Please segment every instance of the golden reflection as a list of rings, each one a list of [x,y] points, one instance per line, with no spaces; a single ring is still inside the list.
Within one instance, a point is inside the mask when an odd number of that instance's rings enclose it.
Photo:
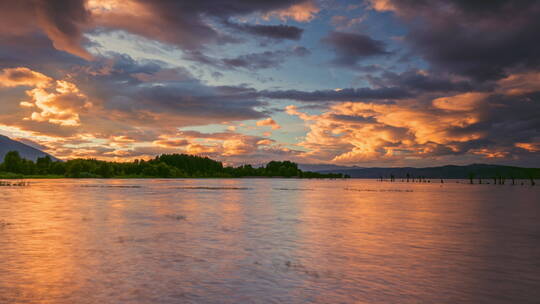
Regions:
[[[462,278],[459,274],[467,269],[456,269],[464,266],[446,264],[450,253],[460,254],[473,251],[477,245],[459,232],[449,233],[447,225],[464,220],[455,217],[475,218],[474,206],[460,209],[458,214],[452,212],[456,203],[437,184],[414,184],[382,183],[374,181],[352,181],[350,182],[338,182],[334,190],[300,192],[301,196],[296,199],[301,207],[299,217],[303,223],[298,225],[299,237],[299,244],[292,267],[304,276],[306,288],[321,277],[339,280],[346,278],[354,280],[358,287],[356,300],[363,301],[361,295],[369,291],[371,295],[388,293],[388,288],[400,288],[410,294],[420,294],[425,292],[418,287],[432,288],[438,284],[444,285],[436,287],[446,290],[460,290],[474,283],[475,278]],[[381,276],[386,275],[386,280],[380,284],[371,282],[372,278]],[[332,301],[327,295],[321,294],[316,299],[320,302]],[[432,283],[441,275],[446,276],[442,283]],[[346,187],[357,191],[346,191]],[[317,180],[312,187],[317,187]],[[344,302],[349,296],[343,298]]]
[[[9,189],[24,192],[24,200],[14,201],[9,213],[3,215],[13,224],[9,231],[11,239],[9,243],[5,244],[2,249],[8,256],[12,256],[17,262],[7,270],[14,293],[20,292],[25,301],[36,303],[53,298],[61,298],[77,289],[80,282],[77,278],[78,272],[76,268],[80,262],[77,257],[76,249],[81,230],[81,218],[78,209],[65,204],[68,201],[76,201],[76,193],[72,192],[63,193],[59,196],[47,188],[31,186],[23,189]],[[17,290],[18,286],[28,286],[21,290]]]
[[[535,199],[539,190],[533,187],[523,187],[458,184],[381,182],[365,180],[232,179],[138,180],[33,180],[28,187],[4,187],[0,193],[0,212],[0,303],[143,303],[221,302],[224,298],[235,303],[256,301],[290,303],[296,300],[323,303],[412,303],[419,302],[440,303],[452,298],[459,302],[478,303],[479,296],[494,292],[490,284],[493,273],[509,273],[513,284],[503,286],[499,294],[510,294],[513,299],[524,300],[520,288],[528,288],[535,282],[528,279],[538,271],[531,262],[535,257],[532,228],[537,221]],[[509,221],[514,217],[522,218],[523,222]]]

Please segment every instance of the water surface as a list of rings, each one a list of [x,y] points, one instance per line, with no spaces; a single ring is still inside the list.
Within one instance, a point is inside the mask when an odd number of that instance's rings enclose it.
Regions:
[[[0,303],[538,303],[540,296],[540,187],[501,185],[469,185],[465,183],[394,183],[363,180],[222,179],[142,180],[32,180],[29,187],[0,187]]]

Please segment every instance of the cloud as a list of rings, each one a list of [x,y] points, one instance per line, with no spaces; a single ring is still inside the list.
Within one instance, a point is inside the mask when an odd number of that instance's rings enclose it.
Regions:
[[[46,69],[46,74],[51,76],[58,77],[67,70],[80,65],[85,65],[86,60],[66,52],[57,50],[53,45],[49,38],[42,33],[31,32],[26,34],[16,35],[5,33],[0,29],[0,62],[0,68],[26,67],[32,70],[42,70]]]
[[[294,4],[287,8],[283,9],[279,9],[271,11],[265,14],[265,19],[268,19],[272,17],[277,17],[284,21],[288,19],[292,19],[299,22],[306,22],[311,21],[320,10],[317,6],[314,1],[310,0],[306,0],[297,4]]]
[[[38,87],[44,87],[48,86],[52,79],[38,72],[32,71],[31,69],[24,67],[19,67],[15,68],[7,68],[0,71],[0,86],[9,87],[23,86]]]
[[[261,91],[259,94],[264,97],[275,99],[283,99],[294,100],[304,102],[319,102],[323,101],[327,102],[332,101],[358,101],[360,102],[372,100],[399,99],[406,98],[411,96],[407,90],[397,87],[385,87],[374,89],[366,87],[367,88],[351,88],[335,90],[319,90],[310,92],[294,90],[274,91]]]
[[[415,51],[439,71],[445,71],[473,78],[480,81],[487,81],[496,80],[507,77],[509,73],[519,70],[525,70],[536,69],[540,67],[540,59],[537,55],[540,51],[540,42],[537,38],[537,33],[536,29],[540,27],[540,3],[536,1],[511,1],[507,0],[497,1],[406,1],[371,1],[373,9],[381,11],[393,11],[408,27],[408,33],[404,39]],[[508,19],[510,15],[513,21],[509,24]]]
[[[161,63],[154,61],[136,61],[127,56],[113,56],[109,57],[96,57],[94,61],[81,66],[74,66],[64,78],[54,78],[37,71],[24,67],[0,69],[3,90],[0,86],[3,103],[3,109],[0,118],[3,124],[30,131],[37,135],[48,135],[71,138],[80,134],[92,134],[101,140],[108,140],[112,136],[127,136],[140,140],[155,140],[161,134],[173,133],[180,127],[262,118],[268,115],[254,108],[264,105],[253,93],[252,89],[240,87],[222,87],[205,85],[195,78],[186,70],[179,68],[167,68]],[[112,141],[112,145],[121,145],[116,141]]]
[[[256,125],[259,126],[269,126],[273,129],[271,130],[276,130],[281,128],[281,126],[271,118],[266,118],[268,119],[261,120],[256,122]]]
[[[86,95],[82,94],[74,84],[66,81],[58,80],[51,88],[42,88],[38,87],[31,90],[27,91],[27,95],[31,98],[31,102],[25,101],[21,102],[21,106],[35,109],[31,116],[24,119],[27,119],[42,122],[47,122],[64,126],[80,126],[80,121],[79,112],[83,111],[91,107],[92,103],[88,99]]]
[[[220,62],[212,61],[213,64],[219,66],[223,66],[227,68],[244,68],[250,70],[254,70],[272,68],[277,68],[287,59],[291,57],[301,57],[309,55],[310,51],[303,47],[296,47],[290,50],[268,51],[258,53],[254,53],[238,56],[234,58],[225,58],[220,60]]]
[[[530,152],[540,152],[540,138],[536,138],[535,140],[536,140],[535,142],[525,143],[516,143],[515,146],[521,148]]]
[[[310,55],[311,53],[307,48],[300,46],[297,46],[287,49],[272,51],[266,51],[262,52],[245,54],[230,58],[220,58],[209,56],[198,51],[189,52],[185,54],[184,58],[188,60],[194,61],[217,68],[230,70],[235,69],[246,69],[252,71],[261,69],[276,68],[280,67],[285,61],[293,57],[304,57]]]
[[[83,34],[85,27],[89,20],[89,15],[85,8],[85,0],[61,0],[57,1],[37,0],[22,0],[15,2],[3,2],[0,6],[0,23],[1,27],[0,32],[0,37],[6,38],[27,36],[34,35],[38,32],[44,33],[50,40],[56,49],[67,52],[86,59],[92,59],[91,55],[82,45],[85,41]]]
[[[382,11],[380,12],[389,11],[394,11],[397,9],[394,5],[392,0],[367,0],[366,2],[368,3],[369,7],[377,11]]]
[[[305,121],[309,129],[305,138],[299,145],[308,150],[302,156],[308,159],[353,164],[403,165],[408,162],[424,165],[436,160],[444,162],[464,161],[475,162],[484,162],[491,159],[532,164],[538,160],[538,156],[535,152],[539,141],[540,119],[531,113],[539,113],[539,105],[530,100],[538,100],[540,94],[514,96],[495,93],[471,92],[456,95],[436,98],[427,103],[421,100],[409,99],[396,104],[357,103],[347,102],[333,104],[329,110],[318,115],[309,115],[300,111],[294,106],[287,107],[287,113],[296,116]]]
[[[277,40],[300,40],[304,30],[298,27],[294,26],[279,24],[281,25],[262,25],[258,24],[254,25],[250,24],[237,24],[228,22],[226,24],[234,29],[254,35],[261,37],[269,38]]]
[[[39,1],[34,1],[37,18],[38,23],[52,41],[54,46],[59,50],[65,51],[88,60],[92,59],[92,55],[81,45],[83,41],[83,27],[89,22],[89,14],[85,7],[85,0],[57,0],[53,1],[41,0]]]
[[[481,105],[489,94],[485,93],[469,92],[471,93],[466,93],[449,97],[441,97],[433,100],[432,104],[436,108],[445,110],[450,111],[471,111],[481,106]]]
[[[349,18],[345,16],[340,15],[336,15],[331,18],[331,22],[332,24],[337,30],[342,31],[350,30],[356,27],[365,21],[366,17],[364,16],[353,18]]]
[[[179,148],[178,152],[182,152],[219,158],[227,157],[229,160],[235,157],[248,157],[257,153],[260,147],[267,147],[273,144],[274,141],[256,136],[246,135],[234,132],[203,133],[196,131],[181,131],[169,138],[163,136],[159,141],[155,141],[154,145],[162,147],[172,147]]]
[[[497,83],[499,90],[506,94],[511,95],[520,95],[540,91],[540,72],[534,71],[529,72],[510,74],[505,78],[499,80]]]
[[[361,34],[332,31],[321,41],[334,49],[337,56],[334,61],[337,64],[347,66],[354,65],[359,61],[371,57],[391,54],[386,49],[385,43],[381,41],[373,39],[367,35]]]
[[[314,7],[309,6],[306,2],[291,0],[263,1],[228,1],[226,6],[219,0],[193,2],[188,0],[172,1],[141,1],[131,0],[122,2],[112,1],[92,1],[90,7],[95,25],[102,28],[112,30],[122,30],[168,44],[176,45],[186,50],[198,50],[209,44],[217,44],[237,42],[239,40],[217,29],[214,23],[219,22],[227,24],[231,18],[253,14],[262,14],[266,16],[276,16],[306,20],[314,13]],[[295,39],[299,34],[299,29],[294,27],[237,25],[236,28],[254,34],[281,39]]]
[[[397,87],[418,93],[435,92],[447,93],[452,92],[468,92],[468,91],[484,89],[489,90],[493,88],[492,86],[488,86],[475,82],[455,77],[438,72],[435,73],[428,70],[410,69],[401,73],[397,73],[386,71],[379,76],[371,75],[370,74],[365,77],[373,87]]]
[[[63,126],[80,126],[79,112],[92,106],[85,95],[81,93],[77,87],[72,83],[61,80],[54,81],[49,77],[24,67],[13,68],[3,69],[0,73],[0,84],[7,87],[24,86],[28,86],[35,87],[25,92],[31,100],[20,102],[21,107],[28,108],[34,111],[24,120],[31,120],[41,122],[46,122]]]
[[[56,1],[38,0],[22,0],[15,3],[0,3],[0,37],[19,37],[40,34],[46,35],[56,49],[66,52],[87,60],[93,60],[93,55],[86,49],[89,43],[84,34],[95,32],[124,31],[187,50],[200,50],[212,44],[234,43],[243,40],[231,36],[216,27],[215,23],[226,23],[228,19],[256,14],[267,16],[273,16],[283,19],[291,18],[296,20],[309,21],[318,10],[312,2],[293,0],[262,1],[228,1],[226,5],[217,0],[195,2],[187,0],[174,1],[160,0],[149,1],[135,0],[118,1],[114,0],[60,0]],[[241,29],[254,34],[279,39],[299,39],[302,30],[293,26],[279,26],[247,25]]]
[[[157,140],[153,142],[153,144],[162,147],[183,147],[188,145],[189,143],[190,142],[184,139],[170,139],[168,140]]]
[[[295,88],[281,79],[263,84],[243,77],[256,71],[281,67],[286,63],[310,55],[312,51],[298,44],[306,34],[311,42],[318,40],[313,34],[325,35],[320,23],[297,25],[314,19],[320,11],[316,2],[301,0],[251,1],[198,1],[86,0],[65,1],[24,0],[0,3],[0,85],[2,126],[50,141],[35,141],[61,157],[94,156],[114,159],[149,156],[156,153],[173,152],[196,153],[238,161],[292,158],[298,161],[375,162],[388,164],[459,160],[464,161],[492,160],[527,163],[538,161],[540,80],[540,48],[536,31],[539,26],[540,4],[536,1],[414,1],[372,0],[368,6],[375,11],[387,12],[381,20],[396,19],[404,29],[399,31],[403,38],[391,43],[403,44],[404,52],[410,53],[409,61],[396,61],[394,66],[377,62],[395,54],[380,37],[396,33],[382,26],[374,38],[357,31],[359,22],[364,26],[378,25],[375,12],[356,18],[335,15],[331,21],[336,30],[323,37],[322,42],[336,52],[333,63],[354,70],[341,74],[330,70],[328,77],[336,77],[323,88],[310,91]],[[195,126],[220,125],[224,128],[239,125],[245,120],[252,120],[269,131],[281,127],[270,116],[284,99],[296,103],[284,111],[303,120],[309,131],[301,143],[281,143],[268,138],[236,133],[244,128],[230,128],[228,132],[206,133],[177,130]],[[154,58],[164,56],[178,65],[155,60],[144,60],[109,52],[88,39],[112,39],[105,34],[113,32],[153,43],[166,50]],[[310,67],[297,78],[299,88],[309,88],[323,79],[316,63],[327,60],[325,52],[315,52],[309,59]],[[282,48],[258,49],[282,41]],[[357,81],[364,84],[354,87],[345,83]],[[251,44],[247,38],[263,38]],[[244,43],[245,48],[227,44]]]

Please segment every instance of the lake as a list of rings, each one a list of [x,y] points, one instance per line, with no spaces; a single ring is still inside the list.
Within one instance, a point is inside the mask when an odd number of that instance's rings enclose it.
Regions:
[[[225,179],[137,179],[85,180],[65,179],[61,180],[31,180],[28,187],[0,187],[0,303],[538,303],[540,298],[540,186],[470,185],[465,181],[440,183],[379,182],[374,180]]]

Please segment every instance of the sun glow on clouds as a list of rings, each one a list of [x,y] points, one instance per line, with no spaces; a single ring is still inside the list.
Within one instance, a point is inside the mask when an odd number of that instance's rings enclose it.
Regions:
[[[452,159],[480,162],[487,160],[520,162],[520,156],[530,164],[539,159],[538,104],[540,85],[537,33],[540,4],[525,0],[517,4],[501,1],[473,5],[466,1],[417,1],[367,0],[363,2],[338,2],[332,8],[325,1],[307,0],[254,1],[202,1],[82,0],[62,1],[33,0],[0,3],[0,113],[0,133],[34,140],[52,154],[62,158],[85,157],[120,160],[151,157],[161,153],[194,153],[235,163],[262,162],[272,159],[289,159],[299,162],[329,162],[360,165],[417,164],[420,159],[427,165]],[[509,27],[501,26],[508,14],[520,20]]]
[[[274,130],[280,129],[281,127],[276,121],[271,118],[269,118],[259,121],[257,121],[256,124],[258,126],[269,126]]]
[[[435,109],[424,109],[412,106],[413,100],[409,104],[395,105],[385,105],[369,103],[358,103],[344,102],[332,106],[330,110],[319,115],[309,115],[299,111],[293,106],[288,106],[286,110],[288,114],[297,116],[308,123],[309,131],[304,140],[300,145],[308,149],[306,156],[322,159],[329,158],[336,162],[349,163],[398,159],[409,156],[422,157],[433,157],[441,153],[460,152],[460,143],[478,139],[482,137],[481,133],[472,131],[461,134],[454,134],[450,131],[454,128],[465,128],[478,121],[478,114],[469,105],[471,101],[477,102],[482,98],[478,96],[455,96],[442,104],[441,108],[441,101],[434,102]],[[437,111],[436,107],[451,111]]]
[[[0,74],[0,85],[11,87],[20,86],[33,86],[34,88],[26,91],[26,94],[30,97],[30,101],[21,101],[20,104],[23,108],[35,109],[26,120],[31,120],[41,122],[47,122],[64,126],[80,126],[79,111],[90,108],[92,104],[85,95],[81,93],[75,84],[61,80],[55,80],[40,73],[24,67],[18,68],[4,69]]]
[[[369,0],[368,3],[370,4],[371,8],[377,11],[392,11],[396,9],[391,0]]]
[[[87,109],[91,107],[92,103],[88,101],[87,97],[79,91],[77,87],[72,83],[65,81],[58,80],[53,87],[48,90],[44,88],[35,88],[26,92],[31,99],[31,103],[26,101],[21,102],[21,106],[28,107],[34,106],[37,110],[31,114],[29,119],[42,122],[47,122],[64,126],[80,126],[79,111]]]
[[[0,86],[8,87],[25,86],[29,86],[41,88],[48,86],[52,79],[40,73],[31,70],[25,67],[18,67],[16,68],[7,68],[0,71]]]
[[[272,17],[276,17],[284,21],[288,19],[292,19],[299,22],[307,22],[311,21],[320,10],[317,6],[314,1],[309,0],[298,4],[293,5],[286,9],[277,10],[266,14],[264,17],[265,19],[269,19]]]

